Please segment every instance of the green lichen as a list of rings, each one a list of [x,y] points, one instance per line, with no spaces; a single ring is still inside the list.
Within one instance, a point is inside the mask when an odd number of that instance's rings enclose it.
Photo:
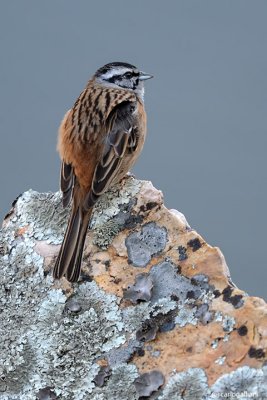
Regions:
[[[108,192],[104,193],[94,207],[93,214],[90,223],[90,227],[94,232],[93,243],[103,250],[107,249],[116,235],[125,228],[125,222],[130,215],[130,211],[133,205],[132,201],[133,197],[138,193],[141,187],[141,182],[130,177],[128,177],[123,181],[123,185],[116,185],[109,190]]]
[[[116,220],[111,219],[100,226],[97,226],[94,230],[94,234],[93,243],[97,245],[100,248],[104,250],[108,248],[112,241],[118,233],[122,230],[122,225],[118,224]]]
[[[122,205],[128,204],[135,195],[139,192],[142,185],[142,181],[137,180],[130,177],[126,177],[121,184],[114,185],[108,192],[104,193],[94,207],[94,211],[91,219],[90,226],[91,230],[102,226],[108,221],[119,213]]]

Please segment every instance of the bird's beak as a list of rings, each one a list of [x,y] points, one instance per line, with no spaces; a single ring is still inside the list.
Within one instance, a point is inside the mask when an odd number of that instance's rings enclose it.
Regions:
[[[142,80],[147,80],[153,78],[153,75],[148,74],[144,72],[140,71],[139,80],[144,81]]]

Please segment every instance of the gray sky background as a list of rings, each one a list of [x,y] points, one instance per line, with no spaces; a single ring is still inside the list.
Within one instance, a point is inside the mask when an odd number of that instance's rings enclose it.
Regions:
[[[148,138],[142,155],[133,172],[140,178],[151,180],[155,186],[164,192],[166,205],[170,208],[176,208],[185,214],[189,222],[210,244],[219,246],[225,255],[234,282],[251,294],[267,297],[266,285],[267,277],[266,255],[267,241],[266,227],[267,219],[267,181],[266,177],[267,125],[267,2],[263,0],[215,0],[131,1],[123,0],[101,1],[77,0],[16,0],[2,0],[0,18],[0,47],[1,51],[0,82],[0,130],[1,134],[0,165],[1,191],[0,202],[1,220],[10,207],[10,203],[18,194],[30,188],[40,191],[54,191],[58,189],[59,161],[56,151],[57,128],[66,110],[70,108],[90,77],[99,66],[112,61],[127,61],[154,75],[156,79],[146,82],[146,107],[148,115]]]

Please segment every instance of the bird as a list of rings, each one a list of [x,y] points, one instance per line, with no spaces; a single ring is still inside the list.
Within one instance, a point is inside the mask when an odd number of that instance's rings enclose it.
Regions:
[[[105,191],[117,183],[128,173],[137,159],[143,147],[146,135],[146,112],[144,106],[144,82],[154,76],[141,71],[133,65],[125,62],[112,62],[103,66],[96,71],[83,90],[71,109],[67,111],[59,127],[58,142],[57,148],[61,159],[60,182],[63,207],[67,207],[71,203],[71,211],[64,237],[53,270],[53,277],[58,280],[64,276],[70,282],[78,282],[80,274],[83,250],[88,227],[94,205]]]

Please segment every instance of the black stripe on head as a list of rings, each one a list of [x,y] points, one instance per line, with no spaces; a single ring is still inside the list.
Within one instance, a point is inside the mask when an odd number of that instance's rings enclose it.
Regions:
[[[112,69],[118,67],[122,67],[132,69],[137,69],[136,67],[128,63],[120,62],[113,62],[108,64],[107,64],[100,68],[96,71],[95,76],[98,77],[106,73]]]
[[[139,84],[139,79],[137,79],[133,85],[132,89],[135,90],[136,90],[136,89]]]
[[[123,76],[119,74],[118,75],[114,75],[109,78],[108,81],[108,82],[113,83],[120,81],[123,79]]]

